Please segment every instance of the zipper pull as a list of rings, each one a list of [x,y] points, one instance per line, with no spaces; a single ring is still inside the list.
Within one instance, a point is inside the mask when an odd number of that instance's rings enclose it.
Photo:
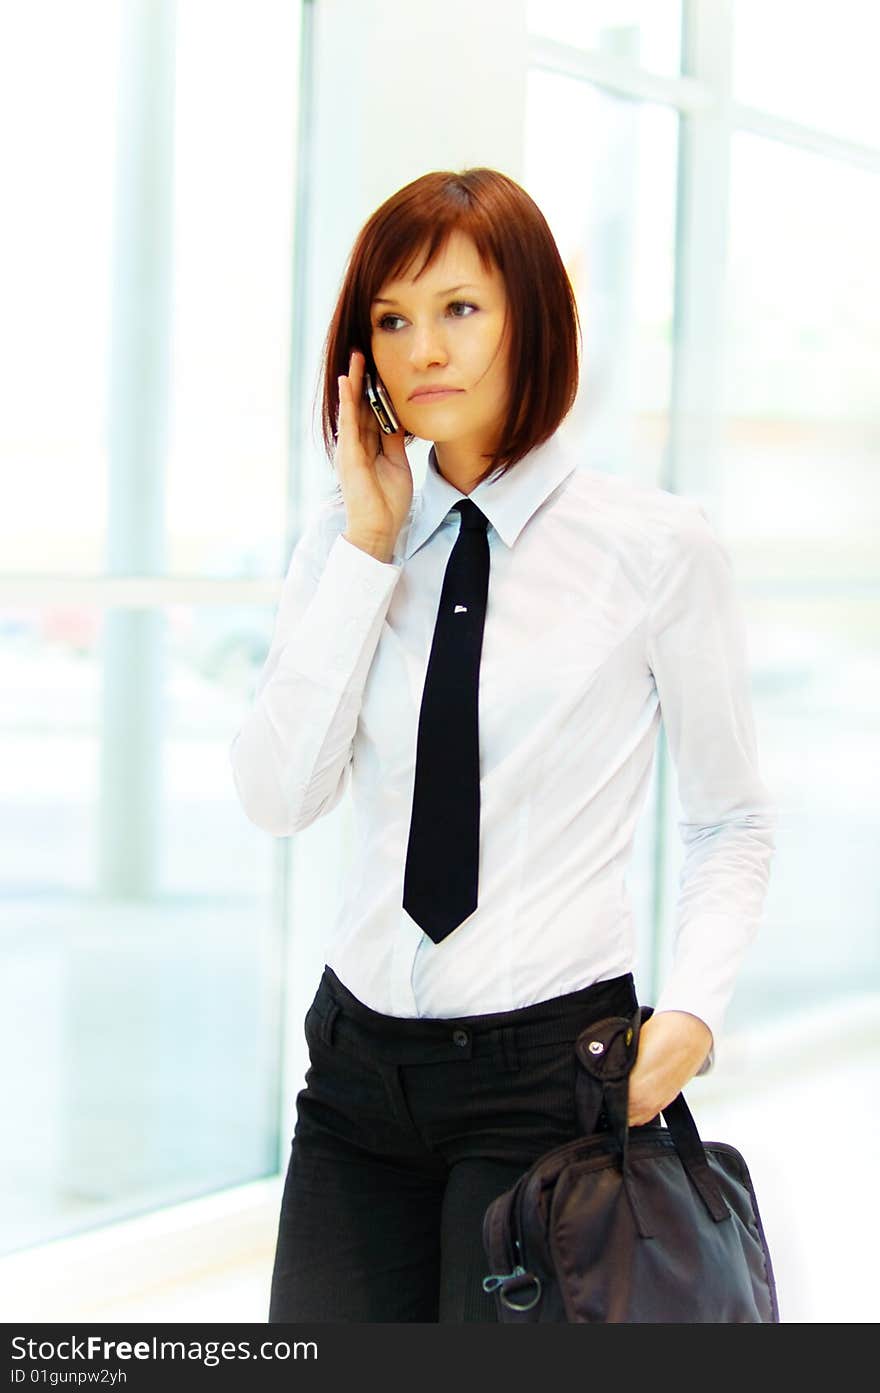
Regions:
[[[510,1278],[516,1276],[525,1275],[526,1269],[521,1265],[517,1265],[510,1273],[500,1274],[490,1274],[482,1279],[482,1286],[484,1291],[491,1292],[501,1285]]]
[[[536,1274],[528,1272],[523,1266],[517,1265],[511,1273],[502,1275],[493,1274],[483,1279],[482,1285],[485,1291],[490,1292],[500,1288],[500,1299],[503,1305],[515,1312],[525,1312],[534,1308],[542,1298],[542,1282]]]

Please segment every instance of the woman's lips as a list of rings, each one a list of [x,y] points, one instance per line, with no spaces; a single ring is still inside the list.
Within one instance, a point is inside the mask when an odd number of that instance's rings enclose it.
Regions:
[[[409,400],[413,402],[426,403],[431,401],[444,399],[451,395],[460,393],[463,389],[444,389],[440,390],[428,390],[414,393],[410,396]]]

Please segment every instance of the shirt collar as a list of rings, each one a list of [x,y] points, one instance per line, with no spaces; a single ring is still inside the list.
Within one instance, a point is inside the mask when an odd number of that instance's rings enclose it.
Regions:
[[[577,462],[556,433],[545,442],[528,453],[502,477],[495,471],[468,494],[464,494],[447,481],[439,472],[433,443],[429,453],[427,470],[407,538],[404,554],[406,560],[430,538],[458,500],[469,497],[480,509],[508,547],[512,547],[525,524],[558,485],[574,471]]]

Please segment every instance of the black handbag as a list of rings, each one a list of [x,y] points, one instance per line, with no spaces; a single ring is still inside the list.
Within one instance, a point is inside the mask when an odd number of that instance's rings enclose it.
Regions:
[[[702,1141],[682,1092],[657,1117],[641,1127],[628,1126],[628,1076],[636,1059],[640,1026],[654,1010],[642,1005],[630,1019],[613,1015],[583,1030],[574,1044],[577,1058],[576,1105],[582,1136],[543,1155],[510,1188],[491,1202],[483,1215],[482,1240],[490,1268],[482,1289],[494,1293],[499,1322],[636,1323],[746,1323],[779,1321],[774,1274],[753,1186],[744,1158],[732,1145]]]

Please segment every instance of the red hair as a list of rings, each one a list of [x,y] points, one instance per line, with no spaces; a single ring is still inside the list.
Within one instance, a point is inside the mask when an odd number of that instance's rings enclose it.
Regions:
[[[478,166],[461,172],[435,171],[419,177],[388,198],[364,224],[353,246],[324,346],[322,424],[323,443],[331,463],[335,454],[339,375],[348,374],[350,348],[359,348],[366,357],[366,370],[376,375],[371,349],[371,305],[387,281],[403,276],[421,249],[427,250],[418,275],[437,258],[455,229],[471,237],[487,271],[494,262],[504,280],[508,303],[510,346],[509,406],[498,446],[482,478],[501,465],[503,472],[553,435],[573,405],[578,387],[578,346],[580,330],[574,293],[555,241],[541,210],[521,186],[498,170]]]

